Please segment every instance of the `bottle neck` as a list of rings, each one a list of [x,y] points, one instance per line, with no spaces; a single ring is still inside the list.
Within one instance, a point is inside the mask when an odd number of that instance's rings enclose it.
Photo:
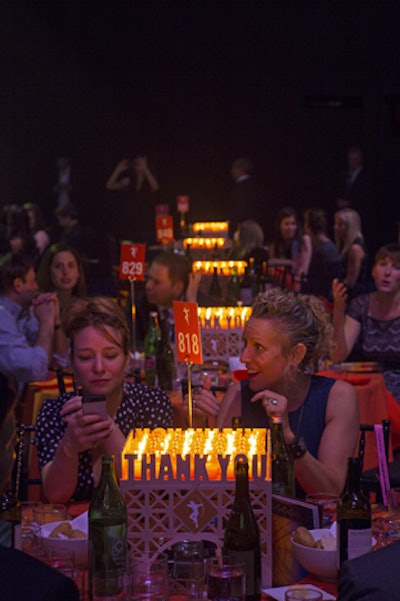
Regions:
[[[238,462],[236,469],[236,480],[235,499],[235,503],[242,500],[249,500],[249,493],[248,470],[248,464],[245,462]]]
[[[359,463],[353,462],[349,462],[348,466],[347,483],[347,487],[346,487],[349,492],[359,492],[360,490],[361,467]]]

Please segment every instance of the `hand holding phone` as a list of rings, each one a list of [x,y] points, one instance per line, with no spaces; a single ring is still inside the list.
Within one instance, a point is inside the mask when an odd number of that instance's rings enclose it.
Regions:
[[[108,418],[108,414],[106,404],[106,400],[105,395],[99,394],[101,395],[87,395],[83,396],[82,401],[82,407],[83,415],[95,414],[101,416],[102,419],[107,420]]]

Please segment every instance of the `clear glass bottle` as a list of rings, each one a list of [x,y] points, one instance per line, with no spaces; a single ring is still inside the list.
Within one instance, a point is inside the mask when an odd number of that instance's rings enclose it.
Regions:
[[[254,262],[254,258],[250,257],[244,274],[240,283],[240,301],[243,303],[241,304],[250,306],[258,292],[258,287],[257,276],[255,270]]]
[[[339,500],[337,504],[337,538],[338,570],[346,559],[352,559],[370,551],[371,547],[371,508],[369,500],[360,488],[361,467],[360,460],[355,457],[349,457],[346,488]]]
[[[224,539],[223,552],[233,560],[246,565],[246,601],[258,601],[261,597],[261,550],[259,528],[250,502],[247,460],[239,458],[236,463],[235,469],[236,483],[234,503],[224,533]]]
[[[156,311],[152,311],[150,314],[149,326],[144,339],[145,363],[145,383],[152,386],[156,385],[156,378],[157,374],[156,361],[157,354],[161,338],[161,334],[158,319],[158,315]]]
[[[109,571],[114,574],[118,570],[126,568],[127,556],[127,508],[116,479],[113,455],[102,455],[102,471],[99,484],[94,493],[88,511],[89,533],[89,583],[91,587],[93,571]],[[121,586],[116,575],[114,585],[111,581],[111,591],[110,586],[110,579],[108,579],[108,592],[116,594],[121,591]],[[90,587],[90,594],[92,599],[92,591]]]
[[[282,416],[276,416],[270,415],[271,429],[271,456],[272,478],[272,492],[284,496],[291,497],[295,497],[295,489],[294,466],[293,461],[288,453],[284,438],[282,426],[283,420]]]

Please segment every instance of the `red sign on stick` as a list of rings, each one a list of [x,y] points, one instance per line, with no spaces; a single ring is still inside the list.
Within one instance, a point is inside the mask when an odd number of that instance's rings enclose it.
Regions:
[[[138,280],[144,280],[144,269],[146,245],[144,244],[138,244],[122,243],[120,247],[120,260],[119,279]]]
[[[180,213],[187,213],[189,210],[189,196],[185,195],[180,195],[182,196],[177,196],[177,211]]]
[[[202,349],[200,327],[198,315],[198,305],[194,302],[190,302],[174,301],[175,338],[177,351],[177,357],[179,362],[189,362],[200,365],[203,363],[202,354]]]
[[[157,242],[164,244],[173,241],[174,237],[173,224],[173,220],[172,216],[165,216],[161,217],[156,217],[156,238]]]
[[[155,217],[164,217],[169,215],[169,205],[167,204],[156,204],[155,207]]]

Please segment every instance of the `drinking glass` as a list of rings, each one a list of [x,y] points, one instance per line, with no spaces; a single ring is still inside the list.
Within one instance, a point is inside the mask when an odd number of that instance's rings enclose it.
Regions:
[[[320,510],[321,522],[321,528],[329,528],[336,519],[336,508],[339,497],[333,493],[319,492],[306,494],[305,501],[319,506]]]
[[[245,568],[245,564],[235,563],[229,558],[222,556],[205,560],[206,565],[205,570],[207,599],[210,601],[244,601],[246,592]]]
[[[196,580],[180,578],[174,578],[168,580],[168,601],[201,601],[203,597],[202,596],[202,587]]]
[[[323,597],[322,592],[310,587],[306,586],[297,586],[294,588],[289,588],[285,593],[285,601],[306,601],[304,600],[313,601],[322,601]]]
[[[163,554],[156,559],[153,560],[151,556],[145,554],[138,556],[130,556],[128,560],[128,580],[129,598],[133,601],[166,601],[168,592],[168,565],[167,556]]]
[[[392,542],[400,540],[400,488],[393,488],[388,490],[388,509],[389,513],[388,520],[388,527],[387,534],[390,542]]]

